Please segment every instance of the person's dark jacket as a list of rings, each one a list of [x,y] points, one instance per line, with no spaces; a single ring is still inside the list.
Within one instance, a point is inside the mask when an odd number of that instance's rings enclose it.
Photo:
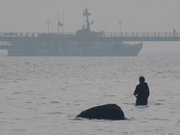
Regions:
[[[150,94],[148,84],[145,82],[141,83],[136,86],[135,92],[134,90],[134,95],[135,95],[137,99],[136,100],[136,105],[147,105],[148,103],[148,98]]]

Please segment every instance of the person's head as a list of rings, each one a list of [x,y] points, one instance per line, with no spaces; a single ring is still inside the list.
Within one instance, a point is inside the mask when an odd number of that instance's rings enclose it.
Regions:
[[[139,82],[142,83],[146,82],[145,81],[145,78],[142,76],[139,77]]]

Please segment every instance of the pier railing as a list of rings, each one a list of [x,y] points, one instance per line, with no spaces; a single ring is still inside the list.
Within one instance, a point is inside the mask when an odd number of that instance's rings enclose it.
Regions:
[[[118,33],[110,32],[106,32],[108,33],[104,33],[105,37],[180,37],[180,32],[122,32]]]
[[[180,41],[180,32],[121,32],[117,33],[113,32],[99,32],[98,37],[105,38],[115,38],[119,40],[126,41]],[[27,38],[31,37],[35,38],[42,37],[70,37],[76,34],[71,32],[63,33],[48,33],[30,32],[5,32],[7,33],[0,32],[0,41],[5,40],[7,40],[13,38]]]
[[[7,32],[3,33],[5,32],[0,32],[0,38],[7,37],[5,38],[12,37],[41,37],[45,36],[43,37],[48,36],[67,36],[74,35],[74,33],[73,32],[61,33],[47,33],[33,32]]]

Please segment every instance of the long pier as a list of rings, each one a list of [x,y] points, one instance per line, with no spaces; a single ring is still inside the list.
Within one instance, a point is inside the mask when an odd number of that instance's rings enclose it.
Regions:
[[[98,36],[98,38],[104,38],[111,39],[115,40],[114,39],[122,41],[139,41],[143,42],[150,41],[154,42],[157,41],[180,41],[180,32],[122,32],[118,33],[112,32],[102,32],[101,36]],[[10,32],[8,33],[0,33],[0,41],[10,41],[15,39],[28,38],[34,38],[53,37],[59,37],[59,38],[63,37],[63,38],[67,37],[67,38],[72,36],[76,34],[74,33],[47,33],[29,32]]]
[[[74,33],[41,33],[21,32],[17,33],[13,32],[7,33],[0,33],[0,49],[4,49],[7,50],[9,56],[112,56],[137,56],[137,55],[142,47],[142,43],[140,43],[133,45],[129,45],[123,46],[123,41],[130,42],[136,42],[134,41],[140,42],[180,42],[180,32],[122,32],[118,33],[110,32],[104,32],[82,31]]]

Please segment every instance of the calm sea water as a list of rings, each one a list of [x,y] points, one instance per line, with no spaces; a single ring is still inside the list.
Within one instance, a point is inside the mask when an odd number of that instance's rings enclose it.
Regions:
[[[141,55],[137,57],[14,57],[0,56],[0,135],[156,135],[180,135],[180,59],[180,55],[157,55],[143,56]],[[90,120],[83,119],[76,121],[75,116],[84,110],[97,105],[107,104],[105,103],[116,103],[122,108],[126,117],[130,120],[122,121]],[[138,107],[134,106],[135,99],[132,95],[140,75],[144,75],[149,85],[151,94],[149,100],[149,105],[145,107]]]

